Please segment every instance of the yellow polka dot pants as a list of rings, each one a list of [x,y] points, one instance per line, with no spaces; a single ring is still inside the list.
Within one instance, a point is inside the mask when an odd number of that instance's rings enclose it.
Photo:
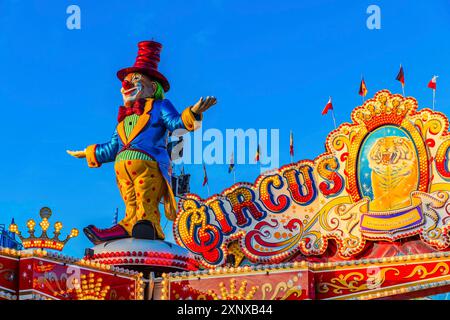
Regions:
[[[159,170],[157,162],[146,160],[123,160],[115,163],[115,169],[118,187],[126,206],[125,218],[118,223],[126,229],[126,231],[130,234],[135,223],[140,220],[146,220],[152,223],[156,231],[159,238],[164,239],[164,234],[160,222],[159,203],[164,195],[170,203],[169,210],[175,210],[176,205],[174,197],[172,192],[168,186],[166,181]],[[174,215],[174,212],[169,212],[170,216]]]

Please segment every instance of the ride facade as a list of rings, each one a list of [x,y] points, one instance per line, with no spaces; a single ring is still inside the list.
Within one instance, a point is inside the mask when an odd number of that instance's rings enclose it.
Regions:
[[[49,237],[51,209],[41,209],[40,236],[35,235],[36,222],[30,218],[27,224],[29,237],[24,237],[15,223],[10,224],[9,232],[20,237],[23,247],[0,249],[0,299],[110,300],[123,299],[199,300],[230,299],[234,300],[375,299],[403,299],[422,298],[450,292],[450,169],[448,165],[450,142],[448,118],[442,113],[426,108],[420,110],[416,99],[382,90],[353,110],[350,123],[342,124],[328,135],[325,142],[325,152],[314,159],[295,162],[261,175],[252,183],[236,183],[219,194],[203,199],[195,194],[185,194],[177,205],[171,186],[170,154],[167,149],[167,136],[176,129],[195,130],[201,121],[204,112],[216,103],[215,97],[202,98],[180,114],[164,96],[170,87],[166,78],[157,70],[161,45],[153,41],[139,42],[138,56],[134,66],[118,71],[125,105],[120,107],[117,126],[110,141],[89,146],[83,151],[68,151],[73,157],[86,158],[89,167],[99,167],[102,163],[114,161],[118,186],[126,207],[125,218],[107,230],[88,225],[83,231],[93,244],[82,259],[72,258],[58,254],[70,239],[79,235],[73,228],[64,240],[60,239],[62,222],[54,223],[54,237]],[[167,241],[160,225],[160,201],[167,217],[174,220],[173,231],[176,244]]]

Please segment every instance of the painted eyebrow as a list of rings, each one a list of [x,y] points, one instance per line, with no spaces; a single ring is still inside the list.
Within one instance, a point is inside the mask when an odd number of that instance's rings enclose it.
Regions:
[[[141,78],[142,77],[138,74],[134,74],[132,78],[132,80],[140,80]]]

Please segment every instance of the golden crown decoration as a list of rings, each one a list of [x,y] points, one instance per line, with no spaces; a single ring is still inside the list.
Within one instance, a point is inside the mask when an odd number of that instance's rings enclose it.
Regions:
[[[41,248],[52,249],[61,251],[69,240],[72,238],[77,237],[79,233],[78,229],[73,228],[70,233],[63,241],[59,239],[63,225],[59,221],[54,224],[54,228],[53,237],[51,238],[46,234],[50,226],[50,222],[48,221],[52,214],[51,208],[46,207],[40,208],[40,216],[42,220],[39,224],[42,230],[41,234],[38,238],[35,234],[36,223],[33,219],[29,219],[26,224],[28,229],[29,237],[24,237],[19,230],[17,224],[13,222],[9,227],[9,231],[10,231],[18,235],[18,236],[22,242],[22,244],[25,249],[34,248]]]
[[[94,273],[90,273],[87,275],[81,275],[80,279],[81,283],[78,279],[74,278],[73,283],[76,294],[78,300],[104,300],[110,288],[108,285],[104,286],[102,285],[103,279],[99,277],[95,277]]]
[[[367,100],[362,106],[358,107],[353,111],[352,116],[353,120],[357,123],[364,124],[370,131],[387,121],[400,125],[407,115],[417,110],[418,106],[417,101],[411,97],[404,97],[398,94],[392,94],[387,90],[382,90],[377,92],[374,98]]]

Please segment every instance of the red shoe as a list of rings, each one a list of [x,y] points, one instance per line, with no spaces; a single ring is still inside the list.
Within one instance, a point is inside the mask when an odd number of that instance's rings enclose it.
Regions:
[[[92,225],[86,226],[83,230],[85,234],[89,239],[92,242],[97,245],[103,242],[118,239],[131,237],[127,232],[121,225],[117,224],[110,228],[104,229],[100,229]]]

